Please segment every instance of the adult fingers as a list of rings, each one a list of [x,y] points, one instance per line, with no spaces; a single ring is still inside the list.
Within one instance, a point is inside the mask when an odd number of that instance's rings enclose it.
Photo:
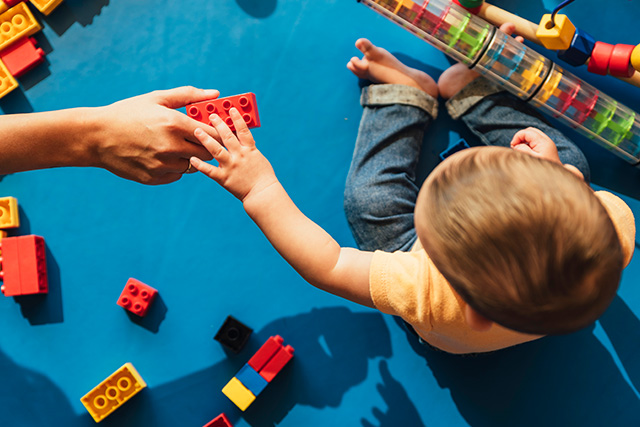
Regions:
[[[223,163],[228,160],[229,154],[225,149],[219,142],[208,135],[202,129],[198,128],[194,133],[195,136],[198,140],[219,163]]]
[[[211,90],[199,89],[192,86],[185,86],[172,89],[156,91],[152,93],[157,103],[172,109],[181,108],[188,104],[217,98],[219,95],[219,91],[215,90]]]
[[[216,114],[212,114],[210,117],[210,121],[220,136],[222,142],[227,149],[231,151],[235,150],[241,146],[237,138],[230,129],[228,125]]]
[[[244,118],[238,111],[235,107],[230,110],[230,117],[232,118],[234,126],[236,130],[236,134],[238,139],[242,145],[247,146],[255,146],[255,142],[253,138],[252,134],[248,127]]]

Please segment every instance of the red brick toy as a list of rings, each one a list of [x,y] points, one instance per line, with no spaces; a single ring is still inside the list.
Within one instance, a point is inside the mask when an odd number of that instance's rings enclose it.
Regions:
[[[0,271],[0,277],[4,282],[0,290],[6,297],[11,296],[37,294],[48,293],[48,287],[45,248],[45,243],[42,237],[34,235],[3,238],[0,242],[2,271]]]
[[[127,282],[118,300],[117,304],[124,308],[141,317],[146,315],[150,306],[157,294],[157,290],[131,277]]]
[[[45,58],[45,54],[43,50],[37,47],[36,41],[30,37],[26,37],[17,42],[0,53],[0,59],[5,65],[11,74],[15,77],[20,77],[30,70],[43,62]]]
[[[255,94],[251,93],[244,94],[190,104],[186,106],[187,115],[192,118],[208,125],[210,125],[209,115],[216,113],[229,126],[232,131],[235,131],[232,121],[229,114],[229,110],[234,107],[240,112],[249,128],[260,127],[260,122]]]
[[[233,426],[227,418],[225,414],[223,413],[222,413],[203,427],[233,427]]]

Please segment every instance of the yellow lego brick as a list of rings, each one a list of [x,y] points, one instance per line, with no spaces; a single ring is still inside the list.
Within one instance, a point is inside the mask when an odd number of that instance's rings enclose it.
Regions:
[[[0,239],[7,237],[7,232],[3,230],[0,230]],[[1,254],[1,249],[0,251],[0,256]]]
[[[551,14],[544,14],[538,27],[536,34],[537,37],[540,41],[547,49],[556,50],[566,50],[570,47],[576,31],[575,27],[566,15],[557,14],[555,18],[555,26],[551,21]]]
[[[19,220],[17,199],[13,197],[2,197],[0,200],[0,229],[11,228],[15,228],[19,227]]]
[[[4,64],[0,59],[0,98],[1,98],[10,92],[18,87],[18,83],[14,77],[10,73]]]
[[[8,6],[4,2],[0,0],[0,14],[8,10]]]
[[[80,399],[95,421],[99,422],[118,408],[141,390],[146,387],[146,383],[141,377],[131,363],[126,363],[84,396]]]
[[[21,38],[32,35],[41,30],[41,27],[26,4],[21,2],[0,15],[0,52]]]
[[[244,411],[252,404],[256,397],[235,377],[233,377],[222,390],[223,394],[225,394],[240,410]]]
[[[45,15],[48,15],[56,8],[61,4],[63,0],[29,0],[39,11]]]

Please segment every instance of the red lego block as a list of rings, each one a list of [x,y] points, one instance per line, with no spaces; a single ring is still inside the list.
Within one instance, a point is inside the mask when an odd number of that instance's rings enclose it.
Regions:
[[[210,115],[216,113],[229,126],[232,131],[235,131],[232,121],[229,114],[229,110],[234,107],[240,112],[249,128],[260,127],[260,122],[255,94],[251,93],[244,94],[190,104],[186,106],[187,115],[192,118],[208,125],[211,125],[209,118]]]
[[[233,427],[233,426],[227,418],[225,414],[223,413],[222,413],[203,427]]]
[[[288,345],[280,349],[268,362],[259,372],[262,377],[270,383],[281,370],[292,358],[294,354],[294,348]]]
[[[143,317],[147,314],[149,307],[157,295],[157,290],[133,278],[129,278],[118,300],[117,304],[139,316]]]
[[[631,63],[631,57],[636,45],[616,44],[612,52],[609,64],[609,72],[612,76],[629,78],[635,74],[635,69]]]
[[[277,335],[274,337],[270,337],[262,346],[251,358],[247,363],[257,372],[259,372],[279,350],[283,347],[282,344],[284,340],[281,336]]]
[[[3,238],[0,243],[2,270],[0,274],[4,282],[0,290],[6,296],[25,295],[47,293],[48,289],[45,244],[44,240],[41,236],[30,235],[8,238]]]
[[[43,50],[37,47],[36,41],[30,37],[22,39],[1,52],[0,53],[0,58],[7,68],[10,73],[15,77],[20,77],[44,61],[45,54]]]
[[[601,42],[596,42],[593,50],[591,54],[591,57],[588,63],[588,71],[600,75],[607,75],[612,53],[613,53],[614,47],[613,45]]]
[[[26,1],[24,0],[0,0],[1,1],[3,2],[10,8],[21,2]]]

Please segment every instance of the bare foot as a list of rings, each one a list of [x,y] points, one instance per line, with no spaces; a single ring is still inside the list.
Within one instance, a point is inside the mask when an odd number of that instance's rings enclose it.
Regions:
[[[446,99],[450,98],[456,94],[468,84],[481,75],[470,69],[464,64],[459,63],[452,66],[443,72],[439,78],[438,83],[438,89],[441,96]],[[508,35],[512,35],[516,29],[514,24],[510,23],[505,23],[499,29]],[[516,40],[522,42],[523,38],[518,36]]]
[[[437,99],[438,95],[438,87],[434,79],[427,74],[419,70],[406,66],[388,51],[374,45],[367,39],[361,38],[356,41],[356,46],[364,55],[361,59],[356,57],[352,58],[347,65],[347,68],[357,76],[363,79],[367,79],[376,83],[395,84],[401,84],[411,86],[421,90]]]

